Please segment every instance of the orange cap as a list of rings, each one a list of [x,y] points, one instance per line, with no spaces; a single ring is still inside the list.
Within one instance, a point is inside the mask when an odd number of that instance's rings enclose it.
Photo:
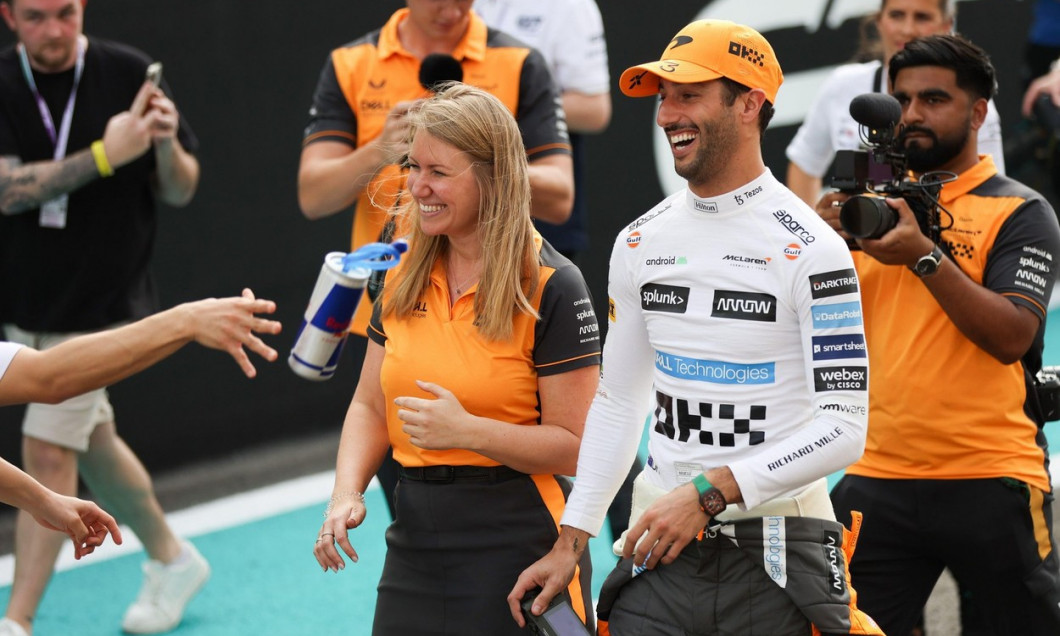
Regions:
[[[632,97],[654,96],[658,91],[660,78],[679,83],[696,83],[725,77],[750,88],[763,90],[770,103],[775,103],[776,94],[783,80],[783,74],[772,48],[762,35],[752,28],[729,21],[719,20],[700,20],[688,24],[670,41],[658,62],[650,62],[627,69],[620,78],[620,87],[623,93]]]

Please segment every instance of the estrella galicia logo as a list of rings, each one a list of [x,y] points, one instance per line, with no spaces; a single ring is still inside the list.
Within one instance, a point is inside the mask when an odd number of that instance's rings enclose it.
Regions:
[[[673,49],[693,42],[693,38],[689,36],[685,35],[678,35],[672,40],[672,44],[668,49]]]
[[[776,322],[776,297],[769,294],[724,290],[717,290],[714,295],[712,310],[713,317],[766,322]]]
[[[814,369],[815,392],[848,390],[865,391],[868,387],[867,382],[868,378],[867,367],[861,366],[840,366],[836,367],[823,367]]]
[[[850,268],[810,276],[811,292],[813,300],[850,293],[856,293],[858,289],[857,277],[854,269]]]
[[[655,284],[645,284],[641,289],[642,300],[641,306],[644,311],[654,311],[685,314],[687,310],[690,288],[675,286]]]
[[[867,358],[867,351],[864,336],[860,334],[846,334],[842,335],[812,336],[812,356],[814,360],[824,360],[854,358]]]
[[[846,303],[840,303],[811,306],[813,327],[817,329],[857,326],[862,324],[862,310],[859,302],[850,302]]]

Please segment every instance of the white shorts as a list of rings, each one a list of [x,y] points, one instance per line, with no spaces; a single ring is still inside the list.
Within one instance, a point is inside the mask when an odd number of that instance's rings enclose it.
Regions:
[[[88,451],[90,436],[97,425],[114,421],[114,415],[105,387],[72,398],[55,405],[32,403],[27,406],[21,433],[27,436],[80,452]],[[28,332],[8,323],[3,327],[8,340],[39,350],[47,349],[81,334],[77,333],[52,333]]]

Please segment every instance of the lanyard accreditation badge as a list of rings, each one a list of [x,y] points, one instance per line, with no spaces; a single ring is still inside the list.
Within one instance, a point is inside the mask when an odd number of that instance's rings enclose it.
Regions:
[[[85,45],[83,39],[78,39],[78,50],[73,83],[58,131],[49,109],[37,87],[24,46],[19,43],[18,50],[22,71],[35,99],[44,125],[54,146],[53,160],[58,161],[65,158],[72,118],[76,100],[76,96],[84,65]],[[68,204],[68,195],[64,194],[43,203],[40,207],[39,226],[60,229],[65,228]]]

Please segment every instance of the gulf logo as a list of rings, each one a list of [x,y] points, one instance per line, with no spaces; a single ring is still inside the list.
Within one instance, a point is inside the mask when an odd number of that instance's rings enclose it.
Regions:
[[[627,246],[632,249],[638,247],[641,239],[641,234],[638,232],[634,232],[627,236],[626,241]]]
[[[796,260],[801,254],[802,248],[798,244],[792,243],[784,247],[784,253],[785,257],[789,260]]]

